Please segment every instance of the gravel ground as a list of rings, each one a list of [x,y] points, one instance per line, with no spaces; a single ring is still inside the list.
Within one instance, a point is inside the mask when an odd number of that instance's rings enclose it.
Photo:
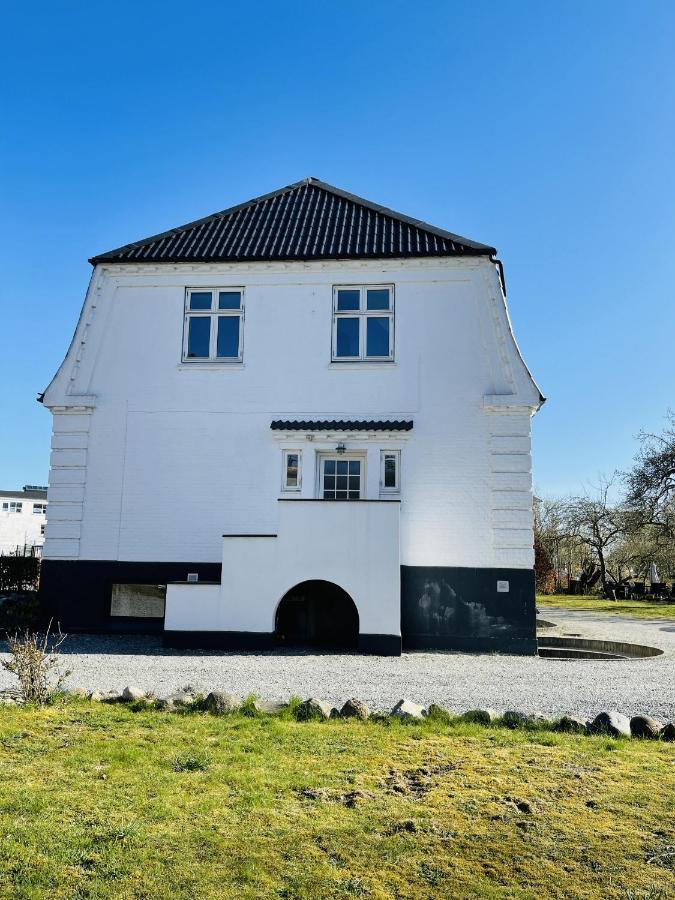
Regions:
[[[559,626],[547,634],[579,634],[585,637],[614,639],[659,647],[665,654],[648,659],[611,661],[542,659],[533,657],[445,652],[405,652],[400,658],[297,651],[242,653],[164,650],[157,637],[70,635],[62,649],[65,666],[73,671],[68,684],[89,689],[122,689],[128,683],[163,696],[189,683],[203,690],[219,689],[243,696],[251,692],[267,700],[287,700],[292,694],[319,697],[337,705],[353,695],[362,699],[373,709],[388,710],[402,697],[427,705],[433,701],[456,711],[488,706],[501,711],[512,709],[553,715],[568,712],[591,717],[604,709],[616,709],[630,715],[644,712],[666,720],[675,720],[675,620],[640,620],[546,607],[540,615]],[[13,685],[12,675],[0,669],[0,689]]]

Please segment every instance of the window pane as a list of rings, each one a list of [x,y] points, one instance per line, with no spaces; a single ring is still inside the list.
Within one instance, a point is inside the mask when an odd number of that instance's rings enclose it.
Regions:
[[[337,295],[337,311],[350,311],[359,310],[360,306],[360,290],[338,290]]]
[[[356,475],[360,474],[360,460],[350,460],[348,463],[348,470],[350,475]]]
[[[241,309],[241,293],[237,291],[238,292],[219,292],[219,300],[218,305],[219,309]]]
[[[341,460],[337,462],[337,471],[338,475],[348,475],[348,462],[345,460]]]
[[[344,500],[348,499],[348,493],[345,489],[344,491],[336,491],[335,498],[335,499],[340,500]]]
[[[210,325],[210,317],[194,316],[189,318],[188,351],[188,358],[209,358]]]
[[[324,475],[324,489],[334,490],[335,486],[335,475]]]
[[[299,459],[298,454],[292,453],[286,455],[286,487],[298,487],[298,479]]]
[[[385,457],[384,464],[384,487],[391,488],[396,488],[396,460],[395,456],[390,455]]]
[[[348,486],[350,490],[354,490],[358,491],[360,488],[360,476],[349,476],[348,482]]]
[[[238,358],[239,352],[239,340],[240,316],[224,316],[218,318],[217,347],[217,356],[220,358]]]
[[[367,292],[367,310],[388,310],[390,307],[390,291],[387,289],[369,289]]]
[[[358,490],[354,491],[350,490],[349,493],[349,499],[352,500],[359,500],[360,498],[360,494]]]
[[[366,355],[369,357],[389,357],[389,317],[368,317],[367,322],[367,344]]]
[[[336,325],[336,357],[359,357],[359,318],[338,318]]]
[[[325,474],[329,474],[334,475],[335,473],[335,460],[325,460],[324,465],[324,470]]]
[[[208,292],[192,292],[190,295],[190,310],[210,310],[212,306],[212,294],[209,290]]]

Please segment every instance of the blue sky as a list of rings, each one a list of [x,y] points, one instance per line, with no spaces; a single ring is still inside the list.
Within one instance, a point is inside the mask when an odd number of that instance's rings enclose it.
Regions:
[[[312,175],[378,202],[498,248],[506,268],[510,309],[520,346],[548,401],[533,423],[535,487],[540,494],[572,491],[630,463],[639,429],[660,429],[667,409],[675,406],[675,5],[671,2],[476,2],[342,2],[229,4],[220,2],[57,2],[5,6],[0,81],[3,126],[0,138],[0,246],[2,325],[0,332],[0,487],[47,482],[50,416],[34,399],[45,388],[68,347],[89,278],[87,257]]]

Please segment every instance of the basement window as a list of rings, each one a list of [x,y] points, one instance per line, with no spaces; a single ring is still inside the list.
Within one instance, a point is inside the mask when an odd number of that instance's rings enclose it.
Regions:
[[[333,319],[332,360],[346,362],[353,361],[392,361],[394,356],[394,291],[391,285],[368,285],[364,286],[336,286],[333,290]]]
[[[166,585],[122,584],[118,583],[112,585],[112,589],[110,613],[112,617],[137,618],[163,618],[165,609]]]
[[[183,362],[209,362],[234,363],[242,361],[243,351],[244,288],[229,288],[187,289],[186,293],[183,350]]]

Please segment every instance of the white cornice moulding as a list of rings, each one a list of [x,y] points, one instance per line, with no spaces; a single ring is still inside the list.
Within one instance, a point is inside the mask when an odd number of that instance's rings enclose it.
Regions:
[[[96,408],[96,403],[97,399],[96,395],[68,395],[57,403],[46,405],[54,413],[66,412],[71,413],[87,413]]]
[[[537,406],[519,401],[516,394],[486,394],[483,398],[483,409],[487,412],[510,413],[516,413],[521,414],[525,412],[531,413],[537,410]]]

